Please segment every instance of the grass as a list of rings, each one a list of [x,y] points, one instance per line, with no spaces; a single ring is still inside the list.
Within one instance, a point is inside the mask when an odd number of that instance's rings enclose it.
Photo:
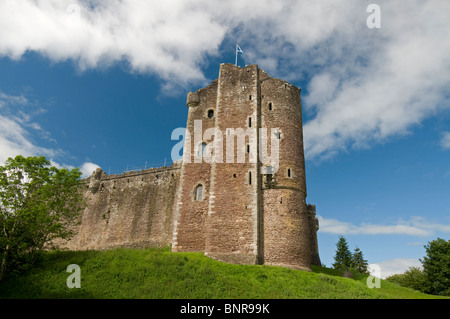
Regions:
[[[223,263],[210,259],[199,253],[171,253],[169,248],[159,249],[119,249],[104,251],[63,251],[47,252],[30,272],[17,277],[10,278],[0,283],[0,298],[53,299],[218,299],[361,299],[386,299],[397,298],[416,299],[439,298],[381,280],[381,288],[369,289],[366,284],[367,276],[357,274],[351,279],[342,277],[342,273],[336,270],[313,266],[312,272],[299,271],[285,268],[260,265],[235,265]],[[68,289],[66,283],[69,274],[66,269],[69,264],[78,264],[81,270],[81,288]]]

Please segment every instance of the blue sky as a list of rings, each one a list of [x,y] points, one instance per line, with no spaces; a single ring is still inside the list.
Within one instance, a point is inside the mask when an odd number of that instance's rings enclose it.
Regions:
[[[322,263],[331,266],[339,234],[346,238],[351,250],[359,246],[368,261],[381,266],[382,276],[420,265],[419,259],[425,255],[424,244],[439,237],[448,239],[450,230],[450,50],[448,13],[450,9],[449,1],[377,1],[381,11],[381,28],[367,28],[369,1],[244,1],[114,1],[6,1],[0,1],[0,163],[14,155],[44,155],[59,167],[79,167],[86,175],[99,165],[105,172],[120,173],[127,169],[160,166],[171,161],[171,149],[178,142],[171,140],[171,131],[186,124],[186,93],[205,86],[218,77],[219,63],[234,63],[236,42],[245,53],[239,56],[239,65],[257,64],[271,76],[285,79],[302,89],[308,202],[316,205],[320,221],[319,248]]]

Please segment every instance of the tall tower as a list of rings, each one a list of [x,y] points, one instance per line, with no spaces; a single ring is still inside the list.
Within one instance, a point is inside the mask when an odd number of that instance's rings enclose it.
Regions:
[[[219,78],[207,87],[187,95],[188,116],[177,208],[173,239],[173,251],[193,251],[204,252],[208,257],[232,263],[281,265],[292,268],[309,270],[311,264],[320,264],[317,245],[315,207],[306,204],[306,183],[303,144],[300,90],[286,81],[272,78],[254,64],[243,68],[228,64],[220,64]]]

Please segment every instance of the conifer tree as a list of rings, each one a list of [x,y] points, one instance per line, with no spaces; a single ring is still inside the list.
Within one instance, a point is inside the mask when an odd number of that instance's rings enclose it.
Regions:
[[[352,266],[352,254],[348,248],[348,244],[346,240],[343,236],[339,236],[339,241],[338,239],[336,254],[334,258],[335,262],[334,264],[333,262],[333,268],[335,269],[348,271]]]
[[[352,268],[359,273],[367,274],[371,273],[368,270],[368,262],[364,258],[362,251],[357,247],[358,248],[355,248],[352,258]]]

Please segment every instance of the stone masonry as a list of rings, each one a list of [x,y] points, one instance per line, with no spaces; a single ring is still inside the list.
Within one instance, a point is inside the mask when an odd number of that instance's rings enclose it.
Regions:
[[[283,80],[272,78],[256,65],[237,67],[231,64],[220,64],[219,78],[206,87],[189,93],[187,99],[188,115],[183,152],[183,160],[168,167],[109,176],[99,169],[89,178],[85,193],[88,205],[83,214],[75,236],[67,245],[72,249],[102,249],[114,247],[172,246],[172,251],[204,252],[207,256],[222,261],[232,263],[277,265],[296,269],[309,270],[312,263],[320,265],[317,241],[318,220],[315,216],[315,206],[306,204],[306,185],[300,89]]]

